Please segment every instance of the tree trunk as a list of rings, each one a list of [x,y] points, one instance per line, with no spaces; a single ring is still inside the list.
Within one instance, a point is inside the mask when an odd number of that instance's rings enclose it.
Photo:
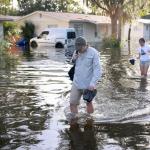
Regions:
[[[130,55],[131,52],[131,26],[133,25],[130,24],[128,32],[128,49]]]
[[[117,39],[118,38],[117,35],[117,15],[112,15],[111,17],[110,15],[111,21],[111,32],[113,37]]]

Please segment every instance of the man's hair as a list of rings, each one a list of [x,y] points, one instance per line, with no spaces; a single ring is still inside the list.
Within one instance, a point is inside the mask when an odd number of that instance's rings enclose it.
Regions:
[[[84,37],[78,37],[75,42],[75,46],[86,46],[87,44],[87,43]]]
[[[140,42],[141,42],[145,43],[145,39],[144,38],[140,38],[139,41]]]

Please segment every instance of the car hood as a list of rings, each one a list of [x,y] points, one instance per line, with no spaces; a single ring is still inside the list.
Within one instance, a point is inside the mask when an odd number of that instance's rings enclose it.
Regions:
[[[36,40],[37,38],[38,37],[33,37],[35,38],[30,39],[30,41]]]

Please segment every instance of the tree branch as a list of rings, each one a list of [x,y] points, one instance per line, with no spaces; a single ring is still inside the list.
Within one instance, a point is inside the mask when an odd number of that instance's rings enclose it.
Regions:
[[[104,10],[108,13],[109,13],[109,10],[104,7],[99,3],[102,1],[98,2],[97,0],[91,0],[92,3],[97,5],[99,7]]]

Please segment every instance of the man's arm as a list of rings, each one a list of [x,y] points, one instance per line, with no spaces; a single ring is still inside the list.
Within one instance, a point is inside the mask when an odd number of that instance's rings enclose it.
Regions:
[[[78,57],[77,51],[75,50],[72,57],[71,62],[74,63],[75,63],[75,62]]]
[[[93,59],[93,75],[92,80],[91,80],[89,89],[92,90],[97,87],[96,86],[96,85],[98,81],[101,77],[102,73],[102,70],[100,62],[100,57],[98,53],[99,52],[96,52]]]

